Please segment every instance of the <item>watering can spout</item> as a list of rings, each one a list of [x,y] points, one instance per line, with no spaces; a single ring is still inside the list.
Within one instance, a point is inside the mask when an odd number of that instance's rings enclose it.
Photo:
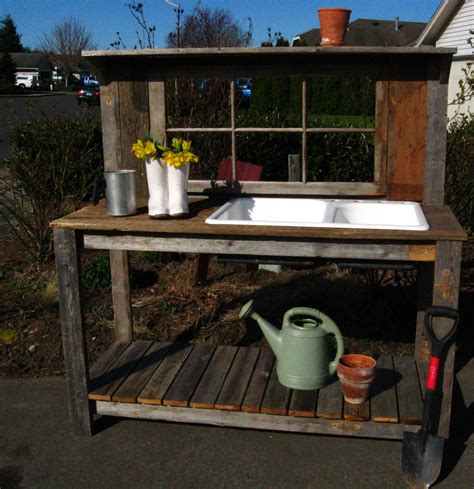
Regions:
[[[281,347],[282,342],[281,333],[279,329],[275,327],[256,312],[253,306],[253,301],[251,300],[243,306],[239,315],[240,319],[250,317],[256,321],[260,327],[269,344],[275,355],[278,359],[280,353]]]

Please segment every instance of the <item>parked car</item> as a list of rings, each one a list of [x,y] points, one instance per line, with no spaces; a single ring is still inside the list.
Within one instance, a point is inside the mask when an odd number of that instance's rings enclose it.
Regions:
[[[82,85],[77,92],[77,101],[79,105],[100,105],[100,89],[99,85]]]
[[[88,87],[91,86],[99,86],[99,83],[95,76],[91,74],[87,74],[89,75],[81,75],[80,82],[80,84]]]

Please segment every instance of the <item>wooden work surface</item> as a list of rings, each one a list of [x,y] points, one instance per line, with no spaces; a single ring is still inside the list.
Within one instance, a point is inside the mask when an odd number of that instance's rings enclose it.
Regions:
[[[55,228],[80,230],[85,232],[109,234],[113,233],[142,234],[161,236],[178,236],[215,238],[230,237],[234,238],[279,239],[287,241],[330,239],[397,241],[411,241],[426,242],[442,240],[462,241],[467,239],[467,235],[458,222],[448,206],[431,206],[422,208],[431,228],[426,231],[410,231],[297,227],[216,225],[206,224],[204,220],[222,205],[223,201],[218,202],[205,197],[190,197],[190,217],[185,219],[153,220],[149,218],[145,201],[141,201],[137,215],[124,217],[111,217],[107,215],[104,200],[96,206],[90,205],[74,213],[53,222],[51,226]]]

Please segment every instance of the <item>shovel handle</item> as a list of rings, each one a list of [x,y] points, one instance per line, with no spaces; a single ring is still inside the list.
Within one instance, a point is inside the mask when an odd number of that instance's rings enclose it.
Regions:
[[[440,357],[444,351],[444,350],[454,337],[456,332],[459,321],[459,314],[457,310],[451,308],[439,306],[433,306],[427,309],[425,317],[425,328],[431,343],[431,355],[428,374],[426,384],[427,391],[436,391],[438,375],[440,361]],[[438,338],[434,332],[433,327],[433,317],[442,317],[452,319],[453,323],[451,328],[443,337]]]

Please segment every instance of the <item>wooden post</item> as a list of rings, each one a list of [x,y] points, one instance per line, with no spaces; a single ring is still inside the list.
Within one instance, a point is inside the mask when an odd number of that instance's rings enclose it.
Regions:
[[[456,309],[458,305],[460,278],[461,256],[461,251],[462,243],[457,241],[441,241],[437,243],[437,252],[434,273],[433,298],[433,305],[450,307]],[[444,367],[440,372],[443,376],[441,410],[438,428],[438,436],[448,438],[450,430],[450,422],[454,373],[455,344],[452,344],[446,356]],[[433,325],[435,332],[438,336],[443,336],[452,327],[452,320],[440,318],[435,320]]]
[[[301,158],[299,154],[288,154],[288,182],[301,182]]]
[[[112,281],[112,292],[114,312],[115,334],[117,342],[128,342],[133,340],[133,333],[132,314],[130,288],[129,271],[129,265],[128,252],[119,250],[110,250],[111,277]]]
[[[81,297],[80,274],[80,261],[75,230],[54,229],[55,256],[58,281],[60,313],[68,397],[68,401],[70,416],[74,433],[78,435],[92,435],[92,412],[88,397],[88,387],[89,379]]]
[[[417,309],[416,328],[415,351],[415,358],[418,363],[422,363],[427,367],[430,353],[430,348],[429,343],[426,337],[425,326],[425,313],[427,308],[432,305],[433,297],[432,298],[433,282],[433,263],[427,262],[419,262],[417,269]]]

